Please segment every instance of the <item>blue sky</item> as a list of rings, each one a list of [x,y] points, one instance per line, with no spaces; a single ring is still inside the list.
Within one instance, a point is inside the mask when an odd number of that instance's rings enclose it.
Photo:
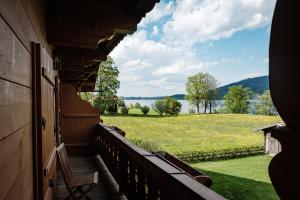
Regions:
[[[122,96],[159,96],[185,93],[185,83],[188,76],[201,72],[209,73],[217,79],[219,86],[239,80],[268,74],[268,51],[271,20],[276,0],[165,0],[161,0],[149,14],[139,23],[137,31],[133,34],[126,37],[110,54],[114,60],[120,71],[119,77],[121,84],[118,94]]]

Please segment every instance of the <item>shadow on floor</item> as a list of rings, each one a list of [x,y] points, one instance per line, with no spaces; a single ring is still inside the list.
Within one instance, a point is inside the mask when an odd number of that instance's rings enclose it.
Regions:
[[[106,167],[100,157],[93,156],[70,156],[69,159],[71,167],[75,175],[79,176],[80,175],[88,174],[97,171],[99,172],[98,184],[88,193],[89,197],[93,200],[126,200],[126,197],[123,195],[119,195],[118,190],[118,186],[114,180]],[[57,171],[58,177],[56,192],[56,200],[60,200],[65,199],[68,195],[68,193],[60,171]]]
[[[245,178],[233,176],[205,170],[200,169],[205,173],[211,177],[213,181],[212,189],[218,193],[226,198],[230,199],[241,200],[278,200],[279,198],[276,193],[271,183],[263,182]]]

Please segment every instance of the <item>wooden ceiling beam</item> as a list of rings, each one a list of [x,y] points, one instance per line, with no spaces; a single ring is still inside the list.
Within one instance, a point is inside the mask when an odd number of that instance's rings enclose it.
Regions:
[[[120,33],[124,34],[133,33],[137,28],[137,23],[140,21],[141,17],[135,14],[135,12],[130,10],[124,11],[120,10],[120,8],[114,8],[112,7],[109,9],[97,6],[98,4],[87,3],[86,1],[76,1],[69,4],[62,0],[62,3],[54,4],[49,9],[47,20],[48,43],[55,45],[95,49],[99,41],[111,38],[116,33]]]
[[[56,50],[56,54],[60,56],[61,62],[61,71],[81,71],[85,70],[85,66],[87,66],[104,61],[108,58],[107,57],[106,55],[103,51],[99,50],[82,48],[62,47],[58,47]]]

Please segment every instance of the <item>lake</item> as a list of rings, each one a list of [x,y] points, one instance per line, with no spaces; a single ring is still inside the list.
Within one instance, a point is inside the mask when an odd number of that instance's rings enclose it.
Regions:
[[[124,100],[126,105],[138,103],[142,105],[143,106],[149,106],[151,109],[151,105],[157,100]],[[181,113],[188,113],[190,108],[194,108],[195,112],[196,111],[196,107],[189,104],[190,103],[186,100],[178,100],[182,105]],[[213,110],[220,110],[224,105],[224,100],[216,100],[216,107],[213,108]],[[249,100],[250,105],[249,108],[249,113],[254,113],[254,105],[259,101],[257,100]],[[200,112],[204,112],[204,108],[202,105],[200,108]],[[209,110],[206,111],[209,112]]]

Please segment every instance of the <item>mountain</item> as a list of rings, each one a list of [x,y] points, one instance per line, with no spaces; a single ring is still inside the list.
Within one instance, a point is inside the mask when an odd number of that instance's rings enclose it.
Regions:
[[[125,100],[159,100],[165,98],[165,96],[161,96],[147,97],[142,97],[138,96],[140,97],[121,97]],[[169,96],[172,97],[178,100],[183,100],[185,99],[185,95],[183,94],[176,94]]]
[[[224,96],[228,91],[229,87],[241,85],[245,87],[249,87],[252,91],[253,93],[258,94],[262,94],[264,91],[269,89],[269,85],[268,76],[259,76],[261,77],[249,78],[245,79],[240,81],[228,84],[221,87],[217,88],[218,92],[218,96],[217,99],[222,99]],[[155,100],[162,99],[166,96],[158,96],[154,97],[123,97],[124,100]],[[170,96],[178,100],[183,100],[185,99],[185,95],[183,94],[175,94]]]
[[[241,85],[245,87],[249,87],[252,91],[254,93],[258,94],[262,94],[264,91],[269,89],[269,85],[268,76],[259,76],[261,77],[249,78],[245,79],[240,81],[228,84],[218,88],[218,99],[222,99],[224,96],[228,91],[229,87]]]

